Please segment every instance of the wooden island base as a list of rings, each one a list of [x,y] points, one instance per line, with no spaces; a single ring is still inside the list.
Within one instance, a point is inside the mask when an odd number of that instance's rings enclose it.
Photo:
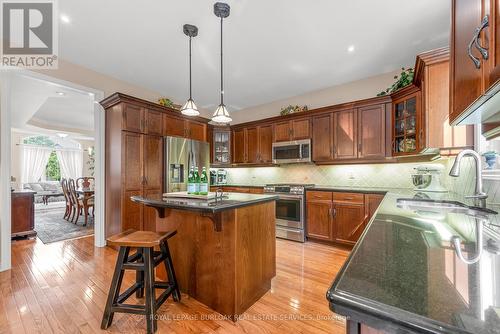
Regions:
[[[168,240],[179,286],[182,291],[216,311],[234,321],[267,292],[271,286],[271,279],[276,275],[275,236],[275,202],[273,201],[228,210],[213,214],[174,209],[164,209],[164,218],[157,216],[156,231],[177,230],[177,235]],[[157,276],[166,280],[165,269],[159,269]]]

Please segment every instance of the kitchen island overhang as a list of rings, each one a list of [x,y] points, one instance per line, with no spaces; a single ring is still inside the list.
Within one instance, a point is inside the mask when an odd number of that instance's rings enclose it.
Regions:
[[[457,228],[474,226],[474,219],[462,213],[444,214],[441,209],[421,211],[398,205],[400,199],[419,199],[423,196],[438,201],[457,202],[472,208],[474,201],[456,193],[436,194],[431,193],[423,194],[408,190],[389,190],[326,294],[330,310],[346,317],[347,333],[413,333],[443,334],[460,333],[474,334],[483,333],[500,333],[500,318],[495,310],[499,310],[500,299],[492,297],[489,304],[484,303],[481,296],[493,294],[493,289],[483,282],[495,282],[494,277],[498,277],[500,255],[485,247],[481,261],[473,264],[467,264],[459,259],[451,243],[437,227],[447,225]],[[461,273],[462,285],[450,281],[450,268]],[[460,236],[468,242],[468,249],[475,250],[475,239],[469,239],[467,235]],[[498,216],[489,216],[497,226],[499,221]],[[496,212],[498,208],[481,209],[489,213]],[[483,283],[477,284],[480,277]],[[485,240],[490,238],[485,233]]]
[[[275,206],[276,195],[263,195],[230,193],[222,199],[208,200],[177,198],[164,198],[160,196],[133,196],[130,200],[157,209],[155,231],[177,230],[177,235],[168,241],[180,290],[229,319],[235,321],[271,288],[271,279],[276,275]],[[161,279],[166,279],[166,273],[161,269],[156,273]]]

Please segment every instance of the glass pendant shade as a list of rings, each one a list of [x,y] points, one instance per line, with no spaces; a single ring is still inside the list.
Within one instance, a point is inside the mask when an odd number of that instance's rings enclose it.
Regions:
[[[189,116],[197,116],[200,114],[196,105],[192,99],[189,99],[184,105],[181,109],[181,113],[184,115]]]
[[[216,122],[217,123],[228,123],[232,121],[232,119],[229,115],[229,113],[226,108],[224,104],[220,104],[216,110],[215,111],[212,117],[212,121]]]

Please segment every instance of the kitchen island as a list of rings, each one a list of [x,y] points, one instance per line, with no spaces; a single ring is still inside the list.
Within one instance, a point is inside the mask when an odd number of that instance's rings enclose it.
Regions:
[[[225,198],[214,200],[206,200],[179,198],[165,198],[161,196],[131,197],[132,201],[157,209],[156,231],[177,230],[177,235],[168,241],[173,260],[177,280],[182,291],[221,314],[234,321],[270,289],[272,279],[276,273],[275,238],[275,201],[278,196],[230,193]],[[165,271],[160,271],[156,273],[161,279],[166,279]]]
[[[494,211],[483,210],[488,220],[484,223],[482,253],[477,262],[468,265],[467,261],[479,256],[476,237],[477,219],[469,210],[448,210],[444,205],[424,208],[403,199],[415,199],[448,201],[473,206],[472,202],[457,194],[418,193],[409,190],[396,193],[389,191],[327,293],[327,298],[332,311],[347,317],[347,333],[445,333],[500,334],[500,220]],[[454,236],[459,236],[465,261],[458,256],[450,239]],[[490,207],[497,212],[498,208]]]

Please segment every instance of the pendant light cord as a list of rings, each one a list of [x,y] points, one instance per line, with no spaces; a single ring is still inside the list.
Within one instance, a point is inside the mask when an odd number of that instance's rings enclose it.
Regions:
[[[221,56],[221,105],[223,105],[224,104],[223,99],[224,92],[223,89],[223,20],[222,16],[220,20],[221,24],[220,26],[221,34],[220,52]]]
[[[189,95],[189,100],[192,100],[192,82],[191,65],[191,42],[192,38],[190,35],[189,40]]]

